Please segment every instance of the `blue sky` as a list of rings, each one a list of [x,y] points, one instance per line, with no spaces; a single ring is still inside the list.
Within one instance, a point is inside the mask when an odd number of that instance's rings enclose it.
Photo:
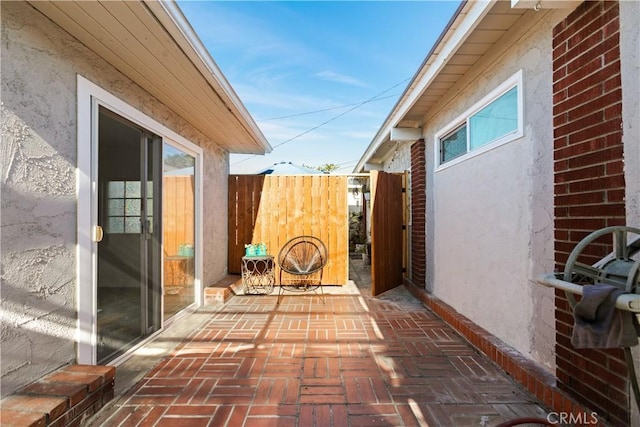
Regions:
[[[458,6],[459,1],[440,1],[344,1],[340,2],[322,1],[243,2],[239,1],[178,1],[179,6],[210,53],[274,149],[272,153],[264,156],[230,155],[231,173],[254,173],[277,162],[291,162],[315,167],[328,163],[340,165],[339,173],[350,173]]]

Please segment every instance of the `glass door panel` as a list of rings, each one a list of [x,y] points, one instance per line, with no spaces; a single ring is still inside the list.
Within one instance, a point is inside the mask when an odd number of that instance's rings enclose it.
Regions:
[[[162,142],[160,137],[153,135],[148,135],[146,143],[147,166],[146,177],[146,220],[143,232],[143,236],[146,244],[146,259],[147,309],[146,330],[149,335],[161,326],[161,284],[162,256],[161,252],[162,242],[162,231],[161,211],[162,177]]]
[[[164,149],[163,199],[164,285],[164,319],[168,319],[177,313],[195,302],[195,172],[195,158],[188,154],[166,143]]]
[[[158,217],[159,201],[155,201],[153,194],[159,194],[160,180],[154,181],[152,163],[153,151],[163,149],[158,138],[120,117],[101,108],[99,113],[98,150],[98,223],[103,229],[104,236],[97,246],[97,363],[104,363],[121,355],[146,336],[159,327],[159,314],[154,315],[153,290],[160,288],[159,273],[160,258],[159,247],[159,233],[153,234],[153,218]]]

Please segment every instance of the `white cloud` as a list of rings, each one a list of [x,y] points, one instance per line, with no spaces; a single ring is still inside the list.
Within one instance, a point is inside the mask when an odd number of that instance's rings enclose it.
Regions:
[[[371,130],[344,132],[343,135],[351,139],[357,139],[359,140],[364,139],[368,141],[370,141],[374,136],[377,130],[375,128]]]
[[[325,108],[329,108],[341,105],[338,101],[327,98],[321,98],[316,96],[304,94],[300,92],[291,92],[264,82],[270,78],[267,74],[261,77],[258,77],[249,84],[242,84],[238,83],[234,85],[235,90],[244,104],[252,111],[252,115],[258,120],[286,114],[289,112],[297,112],[310,111]]]
[[[239,67],[258,64],[272,64],[272,68],[280,68],[284,69],[295,65],[299,66],[320,61],[322,56],[316,49],[298,41],[278,29],[269,19],[235,9],[223,2],[202,2],[180,1],[179,6],[189,13],[189,20],[202,41],[209,50],[215,60],[218,56],[227,58],[234,57],[234,67]]]
[[[314,75],[321,79],[334,82],[355,86],[368,88],[370,86],[362,81],[354,77],[344,74],[328,70],[319,72]]]

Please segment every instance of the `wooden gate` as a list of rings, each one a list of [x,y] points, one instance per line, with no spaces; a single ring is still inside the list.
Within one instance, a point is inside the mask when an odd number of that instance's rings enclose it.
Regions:
[[[370,175],[371,185],[371,259],[372,295],[375,296],[403,284],[403,258],[405,243],[404,229],[405,217],[405,211],[403,191],[403,174],[394,174],[376,171],[372,171]]]
[[[250,243],[265,243],[270,254],[276,256],[283,245],[291,238],[302,235],[312,235],[322,240],[328,248],[329,259],[323,274],[323,284],[344,285],[348,280],[348,223],[347,176],[326,175],[230,175],[229,180],[229,251],[228,270],[230,274],[240,274],[241,259],[245,252],[244,245]]]

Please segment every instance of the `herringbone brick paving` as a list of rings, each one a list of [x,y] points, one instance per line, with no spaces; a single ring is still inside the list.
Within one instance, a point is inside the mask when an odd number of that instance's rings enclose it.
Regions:
[[[227,426],[231,427],[286,426],[352,426],[490,426],[506,420],[526,416],[546,417],[546,413],[531,397],[494,366],[486,357],[480,355],[432,313],[400,288],[387,297],[373,298],[366,295],[325,295],[325,303],[316,295],[286,294],[278,306],[275,296],[234,296],[226,305],[212,311],[208,319],[113,406],[99,417],[100,426]]]

